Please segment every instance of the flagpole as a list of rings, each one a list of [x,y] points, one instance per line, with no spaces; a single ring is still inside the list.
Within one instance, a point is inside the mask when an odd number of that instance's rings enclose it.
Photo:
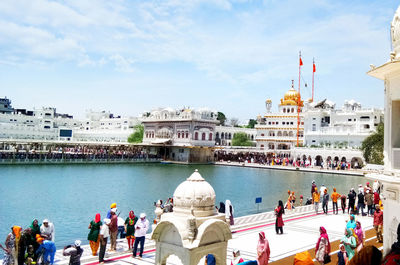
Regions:
[[[313,59],[313,66],[312,81],[312,103],[314,100],[314,80],[315,66],[314,57]]]
[[[297,147],[299,147],[299,139],[300,115],[299,117],[300,109],[300,96],[301,74],[301,51],[299,51],[299,78],[298,95],[298,99],[297,106],[298,104],[297,113]]]

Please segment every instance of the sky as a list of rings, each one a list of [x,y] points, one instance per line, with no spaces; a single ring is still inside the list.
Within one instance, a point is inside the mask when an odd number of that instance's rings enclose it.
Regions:
[[[400,2],[392,0],[180,0],[137,1],[112,0],[59,1],[37,0],[1,0],[0,5],[0,97],[8,96],[16,108],[56,107],[58,112],[83,117],[86,110],[106,110],[118,115],[135,116],[158,107],[191,108],[208,107],[213,110],[224,112],[228,118],[236,118],[243,121],[265,113],[265,99],[271,99],[275,111],[284,93],[290,88],[293,78],[298,89],[298,57],[301,50],[303,60],[301,84],[302,98],[311,98],[312,61],[314,57],[316,62],[315,85],[315,98],[333,100],[339,108],[346,99],[354,99],[366,107],[383,107],[383,82],[366,75],[371,63],[379,66],[388,60],[391,49],[390,23]]]

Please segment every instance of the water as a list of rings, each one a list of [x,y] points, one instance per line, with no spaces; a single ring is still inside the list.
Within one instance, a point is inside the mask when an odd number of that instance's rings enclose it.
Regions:
[[[336,186],[339,193],[343,192],[347,194],[349,189],[368,180],[362,177],[316,173],[306,173],[295,171],[289,171],[207,165],[201,166],[161,164],[129,165],[56,165],[0,166],[0,242],[4,241],[12,225],[19,225],[24,228],[28,227],[33,219],[37,218],[41,222],[45,217],[55,224],[57,248],[70,244],[76,239],[83,239],[83,243],[87,243],[88,225],[98,211],[104,218],[111,203],[116,202],[123,218],[127,217],[130,210],[134,210],[137,216],[142,212],[146,212],[150,221],[154,219],[154,201],[161,199],[165,200],[173,195],[175,188],[191,174],[197,167],[202,175],[215,189],[217,198],[216,203],[230,199],[235,209],[235,217],[257,212],[255,197],[262,197],[259,211],[272,210],[280,199],[286,202],[288,189],[295,191],[298,199],[300,194],[310,198],[311,181],[315,178],[318,188],[322,183],[329,188]]]

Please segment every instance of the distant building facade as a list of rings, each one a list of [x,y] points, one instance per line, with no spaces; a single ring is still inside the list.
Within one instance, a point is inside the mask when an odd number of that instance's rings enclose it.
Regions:
[[[335,109],[335,103],[328,100],[324,100],[319,102],[306,103],[304,112],[305,116],[305,146],[349,147],[353,148],[357,148],[361,147],[362,141],[373,132],[375,132],[377,127],[383,120],[384,114],[382,109],[372,108],[362,108],[361,104],[353,100],[346,100],[341,109]]]
[[[140,121],[136,118],[132,118],[114,117],[110,112],[98,112],[88,111],[85,119],[76,119],[71,115],[57,113],[56,108],[46,107],[32,110],[12,108],[10,99],[5,98],[0,98],[0,140],[15,141],[57,141],[80,142],[112,142],[127,143],[127,138],[133,131],[133,126]]]

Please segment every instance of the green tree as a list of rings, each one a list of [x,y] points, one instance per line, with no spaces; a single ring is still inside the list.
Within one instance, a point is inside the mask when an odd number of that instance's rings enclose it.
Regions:
[[[234,136],[232,140],[232,146],[252,146],[252,142],[250,141],[245,133],[241,132],[234,134]]]
[[[246,127],[249,128],[254,128],[257,123],[258,122],[254,119],[249,119],[248,124]]]
[[[367,163],[378,164],[383,165],[383,160],[384,138],[384,125],[385,124],[381,123],[377,126],[377,131],[373,133],[363,140],[362,144],[361,149],[363,152],[364,158]]]
[[[220,125],[223,125],[221,126],[225,125],[226,117],[224,113],[220,112],[218,112],[217,116],[217,120],[220,121]]]
[[[131,143],[141,143],[143,140],[144,130],[144,126],[140,124],[134,126],[134,131],[128,138],[128,142]]]

